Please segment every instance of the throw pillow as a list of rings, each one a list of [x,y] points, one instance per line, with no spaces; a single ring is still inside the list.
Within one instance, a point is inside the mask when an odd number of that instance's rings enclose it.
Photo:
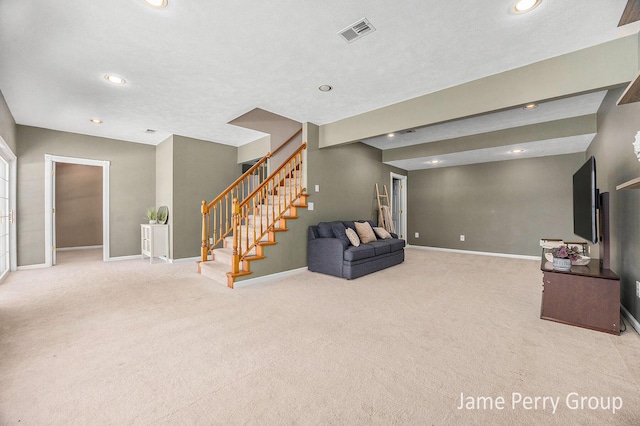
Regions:
[[[353,246],[357,247],[360,245],[360,241],[358,236],[354,230],[350,228],[346,228],[345,232],[348,238]]]
[[[362,243],[367,243],[372,242],[377,240],[374,232],[371,226],[368,222],[355,222],[355,227],[358,235]]]
[[[317,226],[318,234],[321,238],[332,238],[334,237],[332,227],[330,223],[323,222],[319,222]]]
[[[381,239],[391,239],[392,237],[390,233],[388,231],[381,227],[374,227],[373,229],[376,235]]]
[[[334,237],[339,239],[344,242],[348,246],[350,243],[350,241],[346,234],[346,229],[343,223],[338,221],[334,222],[332,222],[332,228]]]

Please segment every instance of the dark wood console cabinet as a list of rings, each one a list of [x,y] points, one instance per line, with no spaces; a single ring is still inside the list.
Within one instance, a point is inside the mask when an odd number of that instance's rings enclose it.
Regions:
[[[561,271],[553,270],[552,264],[543,257],[541,268],[543,275],[543,288],[541,308],[541,319],[553,321],[618,335],[620,334],[620,278],[609,269],[602,268],[599,259],[592,259],[587,266],[572,266],[570,271]]]

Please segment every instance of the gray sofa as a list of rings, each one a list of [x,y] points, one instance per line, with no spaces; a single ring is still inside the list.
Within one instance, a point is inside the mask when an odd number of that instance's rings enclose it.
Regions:
[[[332,222],[322,222],[317,225],[308,227],[308,250],[307,254],[309,270],[348,279],[352,279],[402,263],[404,259],[404,253],[405,241],[393,234],[391,239],[381,239],[367,243],[361,243],[358,247],[352,246],[346,234],[347,227],[355,230],[354,221],[336,221]],[[377,226],[371,221],[367,221],[373,227]]]

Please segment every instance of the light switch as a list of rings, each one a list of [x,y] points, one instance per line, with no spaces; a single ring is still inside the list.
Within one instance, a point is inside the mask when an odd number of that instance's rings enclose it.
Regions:
[[[320,192],[320,188],[319,185],[315,185],[315,192]]]
[[[307,209],[310,210],[314,210],[314,204],[313,202],[309,202],[307,203],[308,205]]]

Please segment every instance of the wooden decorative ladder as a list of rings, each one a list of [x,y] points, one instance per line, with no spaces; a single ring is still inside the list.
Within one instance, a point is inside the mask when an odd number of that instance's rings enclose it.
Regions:
[[[267,162],[275,153],[300,134],[300,130],[274,152],[267,154],[210,203],[202,201],[202,236],[201,261],[197,264],[200,273],[217,281],[225,282],[232,289],[236,278],[250,274],[250,262],[265,259],[264,247],[276,244],[276,233],[287,231],[286,219],[297,219],[297,208],[307,208],[307,195],[302,181],[303,152],[306,148],[305,142],[279,167],[267,177]]]

